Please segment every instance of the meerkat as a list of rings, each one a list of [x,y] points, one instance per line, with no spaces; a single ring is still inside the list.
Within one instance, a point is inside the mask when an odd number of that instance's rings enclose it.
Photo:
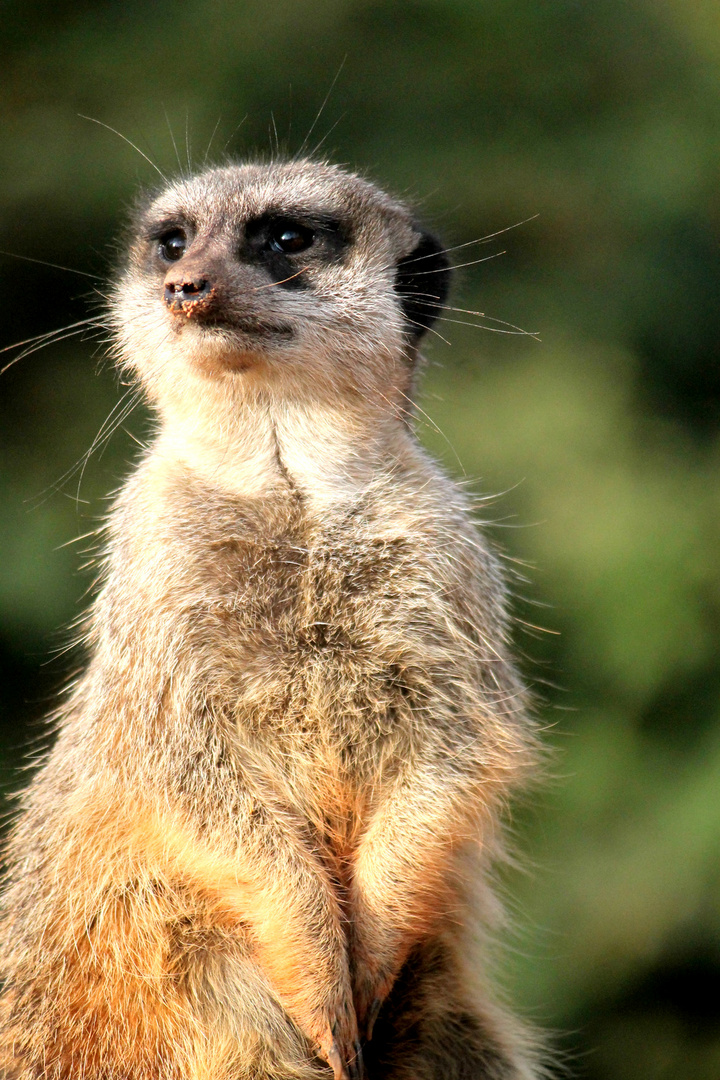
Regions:
[[[502,814],[507,798],[535,769],[537,750],[524,689],[509,655],[505,592],[497,558],[475,529],[466,497],[423,451],[413,431],[411,406],[422,338],[442,309],[448,286],[448,256],[405,206],[341,167],[308,159],[216,167],[169,184],[136,207],[109,309],[118,364],[140,383],[157,416],[156,433],[109,515],[102,582],[86,623],[87,664],[56,713],[57,741],[27,790],[8,842],[0,931],[0,1064],[5,1080],[323,1080],[515,1080],[541,1075],[528,1033],[495,999],[485,971],[483,940],[494,911],[489,872],[502,850]]]

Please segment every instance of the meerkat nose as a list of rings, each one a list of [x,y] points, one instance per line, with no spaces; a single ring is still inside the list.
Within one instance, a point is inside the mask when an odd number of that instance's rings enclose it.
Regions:
[[[164,284],[164,299],[173,314],[185,314],[189,316],[206,308],[211,303],[215,293],[215,288],[207,276],[202,273],[191,274],[179,272],[175,270],[167,274]]]

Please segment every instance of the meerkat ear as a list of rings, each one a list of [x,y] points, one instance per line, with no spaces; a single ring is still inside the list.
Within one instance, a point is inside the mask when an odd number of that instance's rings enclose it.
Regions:
[[[395,286],[407,324],[408,333],[416,344],[440,314],[448,294],[450,282],[450,265],[444,248],[432,234],[423,230],[413,251],[399,260],[396,270]]]

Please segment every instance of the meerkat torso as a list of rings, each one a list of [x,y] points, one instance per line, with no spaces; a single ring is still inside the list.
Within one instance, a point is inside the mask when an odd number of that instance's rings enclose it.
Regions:
[[[119,497],[110,519],[105,580],[88,622],[89,663],[60,712],[57,743],[29,789],[9,846],[1,941],[0,1061],[8,1078],[148,1079],[309,1077],[333,1067],[336,1077],[383,1077],[527,1080],[536,1075],[524,1035],[494,1005],[471,953],[487,901],[486,870],[499,848],[499,808],[534,760],[521,686],[508,656],[502,580],[495,559],[474,530],[463,497],[420,449],[409,422],[418,343],[445,300],[447,262],[436,241],[417,227],[406,209],[364,181],[332,166],[302,162],[220,168],[170,186],[136,214],[126,270],[114,288],[112,314],[119,361],[139,378],[159,415],[158,435]]]

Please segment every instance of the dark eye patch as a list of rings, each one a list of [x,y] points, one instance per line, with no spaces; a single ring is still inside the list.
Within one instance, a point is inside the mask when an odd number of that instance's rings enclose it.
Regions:
[[[349,243],[348,232],[338,220],[320,215],[277,213],[271,211],[246,222],[244,242],[239,253],[241,258],[259,263],[267,269],[276,283],[287,289],[306,289],[311,287],[309,278],[303,271],[303,266],[338,261]]]

